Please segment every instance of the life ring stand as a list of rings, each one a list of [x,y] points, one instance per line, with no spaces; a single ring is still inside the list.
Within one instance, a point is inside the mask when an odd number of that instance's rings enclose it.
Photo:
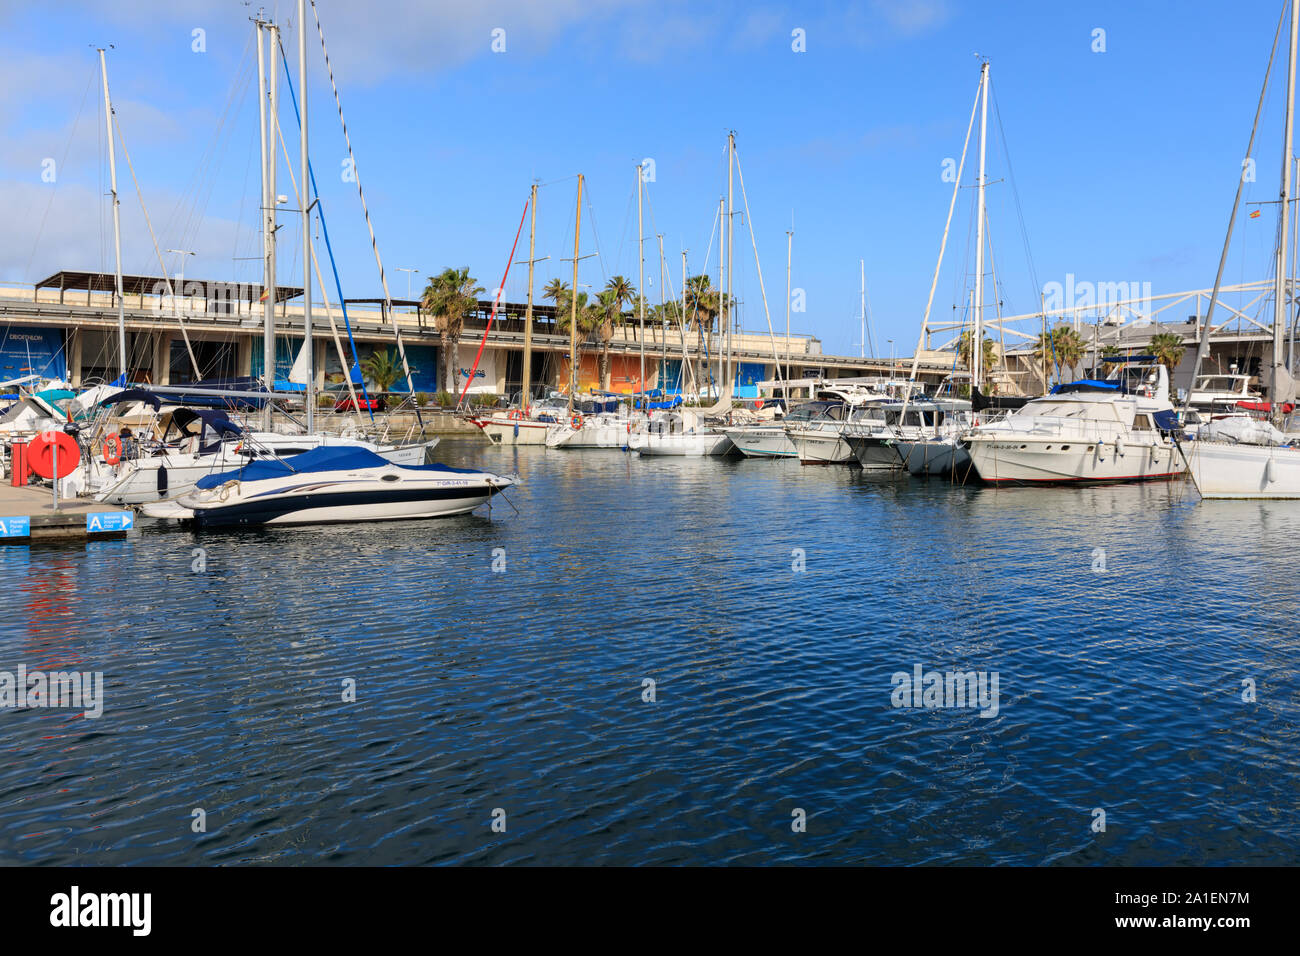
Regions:
[[[113,432],[104,437],[102,448],[102,457],[105,464],[110,465],[116,465],[121,462],[123,451],[123,444],[119,433]]]
[[[570,423],[571,426],[574,431],[579,431],[583,428],[584,420],[582,413],[576,411],[572,416]]]

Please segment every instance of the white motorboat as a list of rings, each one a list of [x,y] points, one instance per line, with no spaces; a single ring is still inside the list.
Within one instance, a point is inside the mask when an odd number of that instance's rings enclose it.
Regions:
[[[202,477],[191,492],[141,507],[146,516],[182,520],[200,528],[230,526],[308,524],[443,517],[468,513],[518,482],[516,477],[439,465],[401,466],[388,461],[369,450],[327,445],[283,460],[261,459],[234,471]]]
[[[737,450],[746,457],[761,458],[795,458],[796,452],[788,437],[784,425],[780,423],[768,423],[736,426],[726,429],[725,433]]]
[[[1168,399],[1168,375],[1163,365],[1133,365],[1124,366],[1116,376],[1106,382],[1086,381],[1058,387],[1049,395],[1030,401],[1000,421],[975,427],[963,439],[978,478],[987,484],[1038,484],[1127,482],[1173,479],[1185,471],[1183,460],[1170,436],[1179,430],[1176,413]],[[1134,357],[1134,361],[1150,361],[1150,356]]]
[[[728,455],[736,448],[725,430],[703,425],[696,414],[686,409],[665,415],[660,415],[630,433],[627,448],[643,456],[696,457]]]
[[[1198,376],[1188,396],[1187,403],[1190,407],[1209,413],[1222,413],[1229,412],[1240,402],[1259,402],[1263,400],[1261,395],[1251,387],[1251,377],[1247,375],[1237,374],[1235,364],[1230,374],[1213,374]]]

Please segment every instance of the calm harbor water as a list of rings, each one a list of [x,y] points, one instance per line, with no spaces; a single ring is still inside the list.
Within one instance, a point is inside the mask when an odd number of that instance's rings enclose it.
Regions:
[[[1,710],[0,862],[64,864],[766,863],[979,864],[1295,863],[1300,857],[1300,650],[1294,558],[1300,503],[1203,503],[1186,484],[1081,489],[981,490],[785,462],[643,459],[621,453],[494,449],[477,441],[445,439],[440,460],[520,473],[525,484],[487,515],[403,524],[210,533],[145,528],[126,541],[0,550],[9,608],[0,622],[0,669],[103,671],[106,701],[99,720],[62,710]],[[1000,712],[893,707],[891,675],[915,668],[997,672]],[[194,809],[206,811],[206,833],[192,831]],[[1106,831],[1093,832],[1095,809],[1106,811]],[[806,832],[792,832],[795,810],[806,813]],[[504,811],[506,833],[491,829],[496,809]],[[355,681],[356,702],[343,700],[344,681]],[[1248,678],[1258,700],[1241,699]]]

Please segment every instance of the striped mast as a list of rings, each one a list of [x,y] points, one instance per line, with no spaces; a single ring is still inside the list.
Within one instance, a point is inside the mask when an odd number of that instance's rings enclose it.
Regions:
[[[393,311],[391,296],[376,237],[368,210],[356,161],[345,119],[315,0],[311,0],[313,14],[321,42],[323,57],[335,101],[353,175],[357,188],[379,273],[384,296],[384,307],[391,321],[398,351],[408,387],[408,394],[413,398],[415,393],[410,369],[400,329]],[[417,403],[414,408],[417,421],[423,427],[423,420]]]

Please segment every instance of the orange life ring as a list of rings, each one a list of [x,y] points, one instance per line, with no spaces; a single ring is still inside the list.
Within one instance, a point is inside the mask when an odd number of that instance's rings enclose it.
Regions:
[[[508,419],[512,421],[523,421],[526,417],[522,410],[516,409],[510,411],[508,414]]]
[[[123,450],[122,442],[119,434],[115,432],[109,434],[104,438],[102,450],[102,456],[105,464],[114,465],[120,463]]]
[[[582,429],[584,422],[584,418],[580,412],[575,412],[572,417],[570,423],[573,430],[578,431]]]

